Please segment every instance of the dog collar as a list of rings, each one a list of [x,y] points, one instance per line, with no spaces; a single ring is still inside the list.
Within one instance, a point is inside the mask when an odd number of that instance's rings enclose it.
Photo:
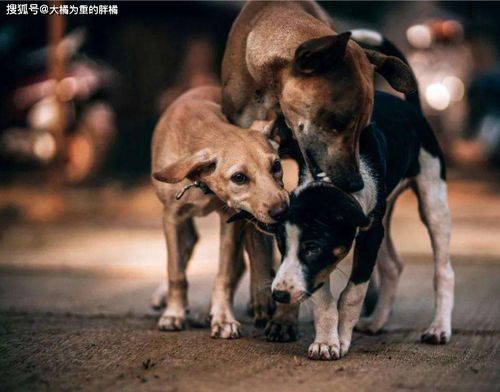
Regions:
[[[201,189],[204,194],[208,194],[213,193],[210,189],[204,182],[198,181],[194,181],[194,182],[183,187],[175,196],[176,200],[180,200],[188,190],[194,187]]]

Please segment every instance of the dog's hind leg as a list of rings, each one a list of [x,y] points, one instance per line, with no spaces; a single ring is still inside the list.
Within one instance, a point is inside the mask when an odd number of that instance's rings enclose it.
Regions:
[[[271,296],[271,288],[273,264],[273,238],[256,230],[253,225],[248,225],[245,230],[245,248],[248,254],[250,265],[250,278],[251,304],[254,316],[253,320],[256,327],[264,327],[274,314],[276,306]]]
[[[422,342],[434,344],[445,344],[451,339],[451,319],[454,302],[454,274],[449,257],[449,253],[451,229],[451,219],[448,204],[446,182],[441,177],[441,161],[437,159],[422,149],[419,158],[421,172],[416,178],[416,190],[421,218],[429,233],[433,250],[434,262],[435,313],[433,321],[421,337]]]
[[[389,318],[393,303],[396,295],[398,282],[403,269],[403,264],[394,246],[390,231],[390,222],[394,206],[394,201],[387,208],[386,214],[384,218],[385,236],[378,253],[377,260],[377,267],[379,279],[378,299],[374,310],[370,317],[361,318],[357,324],[356,329],[362,332],[373,334],[378,333],[384,326]]]
[[[167,307],[160,318],[158,324],[159,330],[174,331],[184,329],[188,306],[187,291],[186,267],[198,238],[192,219],[188,219],[181,222],[177,222],[174,216],[173,218],[168,210],[164,210],[163,217],[163,223],[167,246],[168,261],[167,264],[168,286],[168,296]]]
[[[227,216],[224,214],[220,214],[220,237],[219,260],[219,267],[212,292],[211,308],[210,312],[211,320],[211,336],[214,338],[233,339],[241,337],[240,326],[233,313],[233,298],[235,290],[244,269],[242,239],[244,222],[227,223]]]

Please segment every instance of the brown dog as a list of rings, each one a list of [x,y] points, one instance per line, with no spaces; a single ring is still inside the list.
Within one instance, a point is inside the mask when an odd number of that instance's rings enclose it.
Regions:
[[[374,70],[383,76],[397,91],[408,93],[417,87],[411,70],[399,59],[373,51],[363,49],[350,39],[350,32],[337,34],[330,18],[315,1],[299,2],[247,2],[233,26],[229,36],[222,66],[223,94],[222,107],[230,121],[243,127],[250,125],[255,120],[268,118],[271,112],[284,116],[286,123],[292,130],[305,160],[314,176],[327,176],[338,186],[349,193],[363,189],[363,181],[359,173],[359,155],[358,148],[360,132],[369,124],[372,112],[374,96]]]
[[[229,225],[227,219],[238,210],[246,211],[264,222],[272,222],[288,208],[288,195],[283,186],[281,165],[276,151],[263,133],[255,130],[242,129],[230,124],[222,113],[220,105],[220,87],[202,87],[191,90],[176,100],[167,110],[159,121],[154,133],[152,145],[152,171],[154,189],[164,206],[163,221],[168,254],[168,305],[159,321],[159,328],[163,330],[179,330],[184,328],[187,309],[187,283],[185,269],[198,238],[192,219],[217,210],[221,218],[221,232],[219,270],[213,290],[211,308],[211,333],[212,337],[235,338],[240,336],[239,324],[235,319],[232,308],[232,300],[235,287],[244,269],[242,240],[243,234],[243,225],[240,221]],[[250,257],[252,297],[253,304],[266,301],[271,291],[261,299],[263,290],[258,284],[264,281],[269,284],[268,271],[263,275],[259,265],[255,265]],[[186,191],[185,187],[193,181],[199,181],[213,193],[205,194],[199,190]],[[249,254],[256,256],[264,252],[259,246],[248,243]]]

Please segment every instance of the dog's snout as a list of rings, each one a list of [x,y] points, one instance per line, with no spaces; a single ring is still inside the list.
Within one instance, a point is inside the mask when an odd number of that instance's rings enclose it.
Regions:
[[[359,191],[363,189],[364,185],[363,179],[362,178],[360,174],[354,174],[347,177],[335,179],[336,186],[337,185],[343,190],[350,193]]]
[[[363,189],[364,185],[363,178],[362,180],[361,176],[356,176],[348,181],[347,186],[348,191],[351,192],[355,192],[359,191]]]
[[[277,302],[285,304],[289,304],[291,299],[291,296],[289,292],[288,291],[280,290],[273,290],[272,295],[273,300],[274,300]]]
[[[271,207],[268,211],[269,216],[274,219],[278,220],[284,216],[288,210],[288,205],[287,203],[283,201],[284,202],[277,203]]]

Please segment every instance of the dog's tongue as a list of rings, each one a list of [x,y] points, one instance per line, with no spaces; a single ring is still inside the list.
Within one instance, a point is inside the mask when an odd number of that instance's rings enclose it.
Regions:
[[[242,211],[244,210],[238,212],[232,216],[227,220],[227,223],[231,223],[237,221],[245,219],[249,219],[253,218],[253,215],[246,211]]]

